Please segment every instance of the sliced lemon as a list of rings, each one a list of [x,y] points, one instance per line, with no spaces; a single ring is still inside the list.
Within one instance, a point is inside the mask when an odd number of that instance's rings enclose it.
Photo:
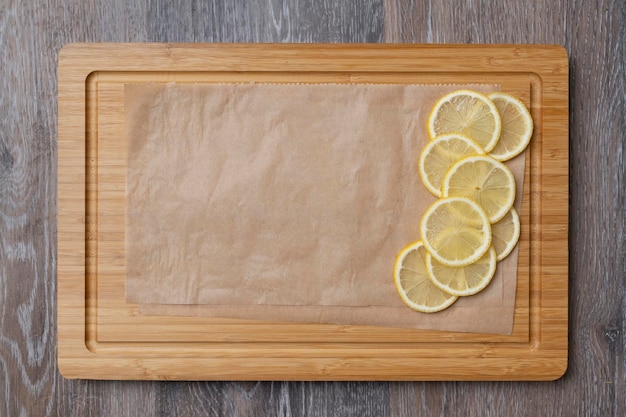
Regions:
[[[449,294],[436,287],[429,278],[426,268],[426,251],[421,241],[419,241],[407,246],[401,251],[396,260],[394,271],[394,280],[396,288],[401,298],[406,305],[415,310],[427,313],[432,313],[440,311],[450,306],[459,298]]]
[[[475,142],[462,134],[446,134],[436,138],[428,143],[424,148],[420,156],[418,165],[419,169],[419,174],[426,188],[435,196],[441,197],[441,186],[444,178],[450,167],[464,156],[484,154],[484,150]]]
[[[518,99],[506,93],[497,92],[493,93],[488,96],[493,102],[497,108],[500,115],[502,127],[499,139],[494,148],[489,152],[491,156],[501,161],[509,160],[518,155],[526,148],[530,141],[533,131],[533,121],[529,111],[523,103]]]
[[[533,134],[533,120],[526,106],[518,99],[506,93],[493,93],[488,96],[497,107],[502,125],[502,130],[500,133],[500,138],[489,154],[499,161],[507,161],[515,157],[524,151],[530,142],[530,139]]]
[[[436,103],[428,118],[428,131],[431,138],[448,133],[460,133],[469,137],[479,144],[487,152],[491,151],[497,143],[501,129],[501,120],[497,109],[493,102],[486,96],[478,92],[467,90],[458,90],[444,96]]]
[[[492,225],[492,244],[495,249],[497,257],[497,261],[501,261],[509,255],[516,245],[519,239],[520,233],[520,221],[517,211],[512,207],[502,219]]]
[[[438,200],[427,209],[421,221],[420,228],[423,243],[427,250],[436,260],[445,265],[456,267],[468,265],[475,262],[485,254],[491,245],[491,227],[488,217],[477,203],[467,198],[461,197],[452,197]]]
[[[442,196],[447,197],[457,196],[469,198],[479,204],[486,213],[490,222],[494,223],[503,218],[513,205],[515,198],[515,178],[509,169],[502,163],[487,155],[465,157],[452,166],[444,179],[442,187]]]
[[[483,256],[474,263],[461,267],[451,267],[441,264],[428,253],[426,257],[426,265],[429,276],[436,287],[452,295],[459,296],[466,296],[473,295],[483,290],[491,281],[495,273],[497,263],[495,250],[492,246]]]

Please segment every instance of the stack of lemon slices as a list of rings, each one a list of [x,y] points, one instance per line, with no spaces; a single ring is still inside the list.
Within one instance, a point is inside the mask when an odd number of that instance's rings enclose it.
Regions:
[[[473,295],[487,287],[495,273],[497,263],[509,255],[518,242],[520,231],[519,217],[513,206],[516,193],[515,177],[503,162],[520,154],[527,146],[532,135],[533,123],[529,111],[521,101],[505,93],[494,93],[487,96],[470,90],[458,90],[443,97],[436,103],[428,119],[428,133],[431,140],[424,148],[418,162],[420,177],[424,185],[438,200],[427,209],[420,223],[421,240],[413,243],[404,248],[397,257],[394,273],[395,285],[402,300],[414,310],[430,313],[440,311],[452,305],[459,297]]]

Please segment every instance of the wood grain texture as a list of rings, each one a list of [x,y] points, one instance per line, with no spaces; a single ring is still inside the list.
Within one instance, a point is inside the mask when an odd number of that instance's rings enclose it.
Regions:
[[[568,374],[554,384],[495,384],[426,385],[422,389],[435,398],[456,397],[462,392],[464,398],[473,399],[468,405],[461,399],[452,401],[446,415],[452,415],[466,407],[475,409],[480,401],[483,415],[624,415],[624,381],[624,221],[624,97],[625,93],[624,70],[625,14],[624,3],[616,1],[510,2],[504,3],[470,2],[460,5],[450,2],[417,2],[399,0],[386,2],[385,39],[392,42],[553,43],[564,45],[570,56],[570,354]]]
[[[562,374],[567,356],[567,63],[563,48],[551,46],[387,46],[373,45],[144,44],[72,44],[62,51],[59,59],[58,186],[58,300],[59,367],[66,377],[114,379],[362,379],[471,379],[554,379]],[[196,82],[235,80],[263,81],[256,73],[268,71],[277,81],[318,81],[323,76],[325,81],[359,80],[364,82],[475,83],[487,77],[503,89],[527,101],[537,123],[528,158],[521,219],[524,232],[520,245],[515,332],[511,337],[345,326],[263,323],[196,317],[145,317],[137,314],[137,306],[125,302],[124,178],[123,85],[129,82],[177,81]],[[530,309],[522,307],[530,298]],[[284,367],[291,362],[297,369]]]
[[[626,265],[624,258],[625,199],[624,128],[626,9],[621,0],[502,2],[468,2],[390,0],[385,3],[384,40],[381,2],[269,1],[252,6],[232,1],[182,1],[171,7],[167,1],[111,1],[104,3],[59,0],[55,2],[4,0],[0,1],[0,239],[0,416],[38,415],[45,416],[165,416],[169,415],[394,416],[428,415],[499,416],[561,416],[624,415],[624,353]],[[570,333],[570,368],[564,379],[549,383],[195,383],[88,381],[65,381],[56,371],[55,350],[56,186],[56,53],[63,43],[80,41],[179,41],[211,41],[472,42],[556,43],[565,46],[570,54]]]

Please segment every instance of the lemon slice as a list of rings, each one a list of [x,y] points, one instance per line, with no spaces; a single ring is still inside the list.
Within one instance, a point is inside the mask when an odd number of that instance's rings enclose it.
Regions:
[[[494,148],[490,151],[490,155],[501,161],[509,160],[518,155],[526,148],[530,141],[533,131],[533,121],[529,111],[521,101],[514,97],[505,93],[498,92],[490,94],[489,97],[493,102],[497,108],[500,115],[502,127],[500,137]]]
[[[497,257],[497,261],[501,261],[509,255],[516,245],[519,239],[520,233],[520,222],[518,214],[515,208],[511,208],[502,219],[492,225],[492,244],[495,249]]]
[[[466,296],[473,295],[483,290],[491,281],[495,273],[497,263],[495,250],[492,246],[483,256],[474,263],[461,267],[450,267],[442,264],[437,261],[428,253],[426,257],[426,263],[427,271],[434,285],[440,289],[452,295],[459,296]]]
[[[419,169],[419,174],[426,188],[435,196],[441,197],[441,185],[446,174],[451,166],[463,157],[471,155],[484,154],[484,152],[480,146],[467,137],[461,134],[446,134],[436,138],[428,143],[424,148],[420,156],[418,165]]]
[[[425,262],[426,256],[426,251],[421,241],[407,246],[401,251],[396,260],[394,271],[394,280],[396,288],[401,298],[406,305],[415,310],[427,313],[432,313],[440,311],[450,306],[459,298],[449,294],[439,289],[433,284],[428,275]]]
[[[503,218],[514,204],[516,186],[514,177],[510,170],[502,163],[487,155],[465,157],[452,166],[444,179],[442,187],[442,196],[447,197],[457,196],[469,198],[478,203],[486,213],[490,222],[494,223]]]
[[[468,90],[458,90],[444,96],[436,103],[428,118],[428,131],[431,138],[448,133],[460,133],[469,137],[479,144],[487,152],[491,151],[497,143],[501,130],[501,122],[499,113],[493,102],[486,96],[480,93]]]
[[[421,221],[420,228],[423,243],[427,250],[436,260],[445,265],[455,267],[464,266],[475,262],[485,254],[491,245],[491,227],[487,215],[476,202],[464,197],[452,197],[438,200],[427,209]]]

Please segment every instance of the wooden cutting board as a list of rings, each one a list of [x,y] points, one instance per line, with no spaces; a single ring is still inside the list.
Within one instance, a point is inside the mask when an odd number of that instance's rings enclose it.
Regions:
[[[75,44],[64,47],[59,55],[58,266],[58,361],[61,373],[68,378],[116,379],[255,380],[548,380],[560,377],[567,367],[568,229],[568,62],[566,52],[558,46],[522,45],[350,45],[142,44]],[[495,335],[443,332],[362,326],[268,322],[200,317],[143,315],[138,306],[125,302],[124,233],[124,167],[111,167],[101,155],[114,154],[122,141],[107,139],[124,130],[123,92],[125,83],[168,82],[221,82],[446,83],[464,84],[481,83],[497,84],[520,97],[530,109],[536,126],[527,157],[522,213],[522,224],[514,325],[512,335]]]

